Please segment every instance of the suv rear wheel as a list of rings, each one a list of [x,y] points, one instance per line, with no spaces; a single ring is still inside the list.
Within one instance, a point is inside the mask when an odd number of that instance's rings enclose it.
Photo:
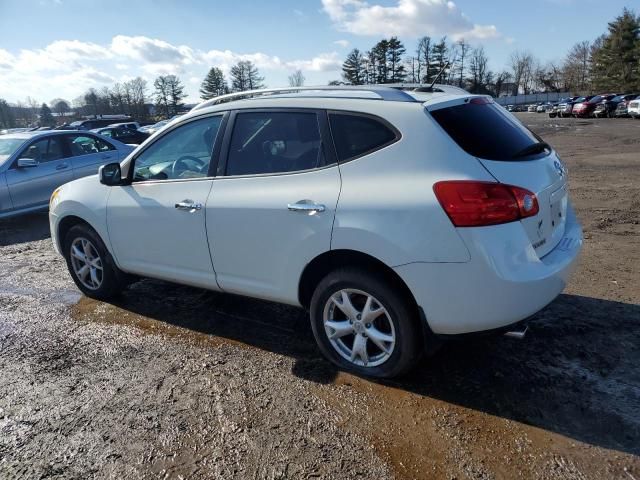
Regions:
[[[339,269],[328,274],[318,285],[313,295],[310,308],[313,333],[321,351],[328,359],[341,368],[364,375],[383,378],[400,375],[413,367],[420,357],[422,333],[410,302],[382,276],[359,269]]]
[[[123,289],[126,284],[125,274],[118,269],[104,244],[97,233],[87,225],[76,225],[69,230],[64,239],[63,252],[69,271],[76,285],[86,296],[101,300],[106,300],[113,297]]]

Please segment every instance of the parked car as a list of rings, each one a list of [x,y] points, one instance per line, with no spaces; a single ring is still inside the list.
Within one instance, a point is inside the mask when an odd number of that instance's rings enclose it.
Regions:
[[[537,110],[537,106],[533,104],[527,107],[527,111],[531,113],[535,113]]]
[[[640,97],[637,97],[637,98],[633,100],[628,103],[628,113],[631,117],[636,119],[640,118]]]
[[[90,297],[107,300],[125,287],[129,273],[309,308],[313,333],[323,354],[339,367],[376,377],[395,376],[414,366],[434,335],[447,336],[498,329],[510,329],[551,302],[564,288],[582,245],[582,233],[567,194],[567,172],[556,152],[489,97],[469,94],[439,95],[367,86],[294,88],[295,96],[277,94],[283,90],[258,90],[256,98],[239,100],[237,94],[207,100],[151,138],[124,161],[102,166],[99,176],[73,181],[56,190],[51,199],[50,224],[54,247],[62,254],[77,288]]]
[[[108,125],[108,127],[124,127],[133,130],[137,130],[141,128],[143,126],[138,122],[126,122],[122,123],[113,123]]]
[[[117,118],[110,117],[108,118],[100,118],[83,120],[75,121],[67,125],[62,126],[57,128],[65,130],[92,130],[94,129],[108,126],[114,123],[114,120],[117,121]]]
[[[622,100],[618,103],[614,113],[616,117],[628,117],[629,115],[628,110],[628,106],[630,102],[636,99],[640,99],[640,95],[636,94],[631,94],[622,96]]]
[[[134,148],[116,141],[109,141],[87,132],[71,132],[55,131],[39,131],[7,134],[0,137],[0,218],[11,216],[47,208],[49,199],[54,189],[67,182],[89,175],[96,174],[100,165],[124,159]]]
[[[614,117],[618,104],[624,99],[625,95],[614,95],[608,98],[604,97],[596,106],[595,110],[593,112],[593,116],[597,118],[601,118],[605,117],[609,118]],[[626,95],[628,97],[634,97],[631,95]]]
[[[605,99],[613,97],[615,95],[597,95],[595,96],[591,96],[581,97],[581,99],[577,100],[573,107],[572,114],[575,118],[587,118],[592,116],[595,109],[598,103]]]
[[[152,134],[161,129],[165,126],[171,121],[169,120],[163,120],[149,126],[143,126],[138,130],[144,133]]]
[[[507,105],[507,107],[506,107],[509,112],[513,112],[514,110],[514,105]]]
[[[119,126],[117,127],[109,127],[92,130],[94,132],[107,137],[115,139],[123,143],[128,144],[138,145],[145,141],[151,134],[137,130],[128,128],[124,126]]]
[[[575,96],[566,99],[563,101],[559,102],[558,109],[558,116],[563,118],[571,116],[574,104],[584,97]]]

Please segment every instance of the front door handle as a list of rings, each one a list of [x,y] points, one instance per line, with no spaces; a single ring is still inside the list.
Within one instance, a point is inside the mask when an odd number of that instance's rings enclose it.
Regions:
[[[62,170],[67,168],[70,166],[66,163],[63,163],[56,166],[56,170]]]
[[[287,208],[290,211],[307,213],[311,215],[317,213],[324,212],[326,208],[324,205],[313,202],[309,200],[305,200],[292,204],[288,204]]]
[[[200,203],[196,203],[191,200],[183,200],[183,201],[175,204],[175,208],[179,210],[186,211],[193,213],[202,209],[203,205]]]

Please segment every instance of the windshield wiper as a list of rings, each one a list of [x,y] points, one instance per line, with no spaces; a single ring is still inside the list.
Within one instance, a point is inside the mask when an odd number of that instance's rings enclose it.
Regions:
[[[545,150],[552,150],[549,144],[543,141],[539,142],[535,143],[528,146],[513,155],[512,158],[518,158],[538,153],[540,153]]]

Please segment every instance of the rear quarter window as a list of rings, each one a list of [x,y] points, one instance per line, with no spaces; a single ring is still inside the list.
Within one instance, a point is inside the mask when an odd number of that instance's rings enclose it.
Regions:
[[[379,119],[366,115],[346,113],[329,113],[330,126],[339,162],[345,162],[373,152],[391,144],[400,139],[400,134],[393,127]]]
[[[531,157],[519,157],[518,154],[530,146],[540,142],[540,139],[502,108],[493,103],[468,103],[439,109],[430,112],[434,119],[457,144],[470,155],[487,160],[521,161]]]

